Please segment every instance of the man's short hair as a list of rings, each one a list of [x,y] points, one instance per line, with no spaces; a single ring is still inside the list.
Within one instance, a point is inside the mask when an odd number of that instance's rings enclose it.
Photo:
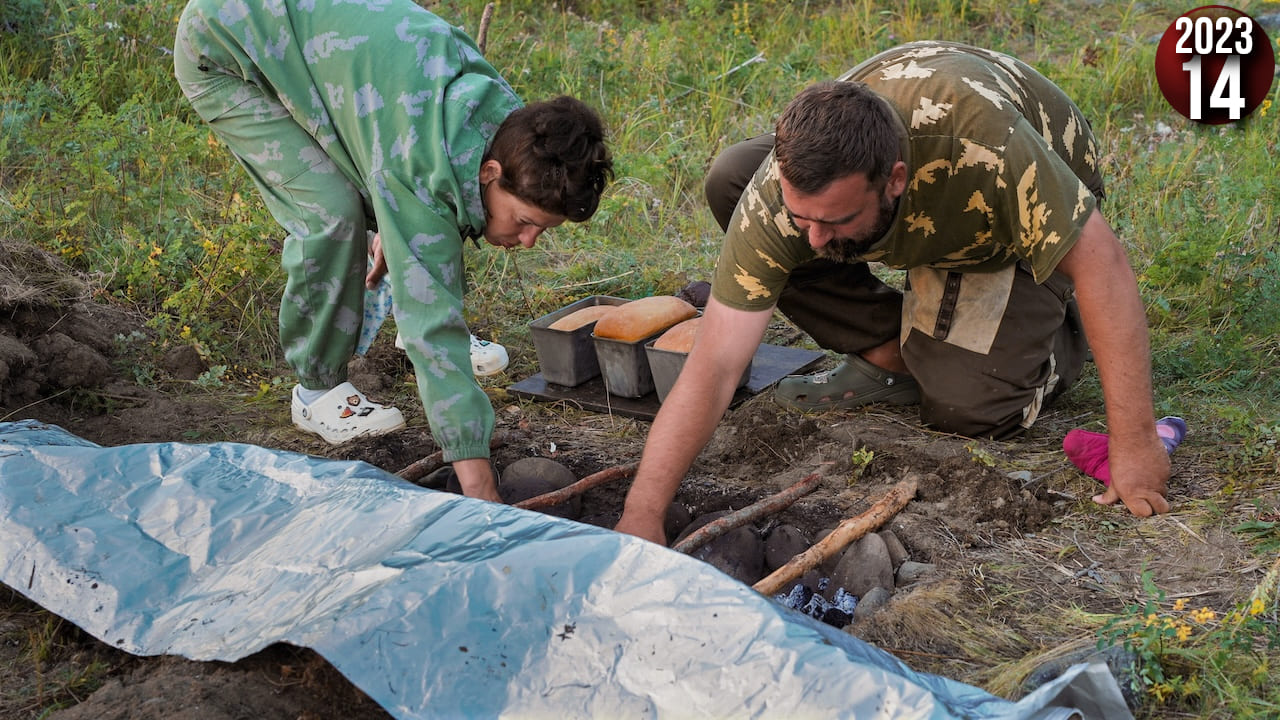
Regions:
[[[776,124],[775,153],[782,175],[796,190],[808,194],[818,193],[835,180],[856,174],[865,174],[870,185],[877,186],[885,181],[899,156],[900,137],[889,105],[863,83],[847,81],[824,81],[806,88],[790,102]]]

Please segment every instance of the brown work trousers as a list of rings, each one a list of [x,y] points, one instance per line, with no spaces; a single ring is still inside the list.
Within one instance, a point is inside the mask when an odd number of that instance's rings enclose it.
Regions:
[[[1044,407],[1076,380],[1089,353],[1069,279],[1058,272],[1039,285],[1023,262],[994,273],[965,273],[921,267],[908,270],[904,293],[877,279],[866,263],[842,263],[817,258],[795,268],[778,300],[778,309],[822,347],[838,353],[859,353],[898,338],[905,363],[921,388],[921,421],[939,430],[972,437],[1006,438],[1030,428]],[[742,192],[773,145],[773,135],[765,135],[729,147],[714,161],[705,181],[706,198],[718,223],[725,230]],[[1100,201],[1103,195],[1100,177],[1088,184]]]

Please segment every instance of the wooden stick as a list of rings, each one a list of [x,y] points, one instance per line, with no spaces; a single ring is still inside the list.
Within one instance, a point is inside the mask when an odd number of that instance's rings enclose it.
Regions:
[[[495,5],[492,1],[485,5],[479,27],[476,40],[477,46],[483,56],[485,52],[487,39],[487,34],[494,10]]]
[[[594,487],[620,479],[633,476],[639,463],[633,463],[628,465],[615,466],[585,477],[561,489],[530,498],[515,504],[518,508],[534,510],[557,505]]]
[[[884,524],[905,506],[916,493],[918,476],[913,473],[900,482],[866,512],[843,521],[826,537],[808,549],[792,558],[789,562],[753,586],[755,590],[765,595],[775,595],[788,584],[814,568],[856,540]]]
[[[823,478],[817,473],[813,473],[783,490],[764,499],[712,521],[692,533],[672,548],[677,551],[688,554],[732,530],[771,514],[784,510],[800,498],[816,489]]]
[[[413,463],[397,472],[396,475],[411,482],[415,482],[444,465],[443,459],[443,450],[439,450]],[[492,435],[489,448],[495,449],[508,443],[522,434],[516,433],[507,433],[499,432]]]

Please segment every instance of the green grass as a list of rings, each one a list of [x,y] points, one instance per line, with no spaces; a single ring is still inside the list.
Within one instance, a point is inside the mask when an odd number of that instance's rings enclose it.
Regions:
[[[675,291],[686,282],[710,276],[720,236],[702,201],[701,178],[711,158],[727,144],[767,130],[786,101],[808,82],[836,75],[870,54],[904,41],[933,38],[963,41],[1017,54],[1059,83],[1091,118],[1103,148],[1108,197],[1104,211],[1129,249],[1151,319],[1157,411],[1190,417],[1209,472],[1221,480],[1220,502],[1262,501],[1274,517],[1275,496],[1258,498],[1279,473],[1280,251],[1279,90],[1270,109],[1230,127],[1202,127],[1186,122],[1166,105],[1154,81],[1155,38],[1190,5],[1163,1],[1122,3],[935,0],[816,2],[683,0],[580,0],[568,3],[500,2],[486,42],[490,58],[526,99],[572,92],[603,110],[617,161],[617,177],[592,222],[554,230],[531,251],[468,250],[470,321],[513,352],[514,371],[532,369],[533,353],[525,324],[541,314],[593,293],[632,297]],[[155,353],[177,343],[197,343],[212,365],[250,367],[278,377],[287,375],[277,347],[274,316],[283,278],[277,266],[281,235],[241,170],[192,115],[173,81],[169,48],[180,5],[170,0],[80,2],[8,0],[0,32],[0,222],[10,237],[29,239],[93,276],[107,298],[134,306],[153,319]],[[1226,699],[1170,693],[1157,707],[1211,717],[1247,705],[1256,678],[1217,679]],[[474,31],[484,4],[477,0],[433,4],[439,15]],[[1078,393],[1099,423],[1096,383]],[[1209,648],[1189,658],[1208,671],[1219,656]],[[1248,531],[1273,545],[1275,525],[1255,525]],[[1239,2],[1245,12],[1274,11],[1275,3]]]

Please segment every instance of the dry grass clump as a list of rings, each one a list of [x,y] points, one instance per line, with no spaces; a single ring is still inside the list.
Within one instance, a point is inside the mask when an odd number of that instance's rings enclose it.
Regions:
[[[886,607],[848,628],[850,632],[894,654],[915,669],[967,681],[995,658],[1019,658],[1026,654],[1029,644],[1016,628],[989,614],[974,612],[975,606],[984,602],[978,593],[959,580],[948,578],[936,582],[922,584],[897,592]]]
[[[26,241],[0,236],[0,309],[9,309],[25,306],[58,306],[77,300],[87,299],[90,294],[89,284],[77,273],[56,256]]]

